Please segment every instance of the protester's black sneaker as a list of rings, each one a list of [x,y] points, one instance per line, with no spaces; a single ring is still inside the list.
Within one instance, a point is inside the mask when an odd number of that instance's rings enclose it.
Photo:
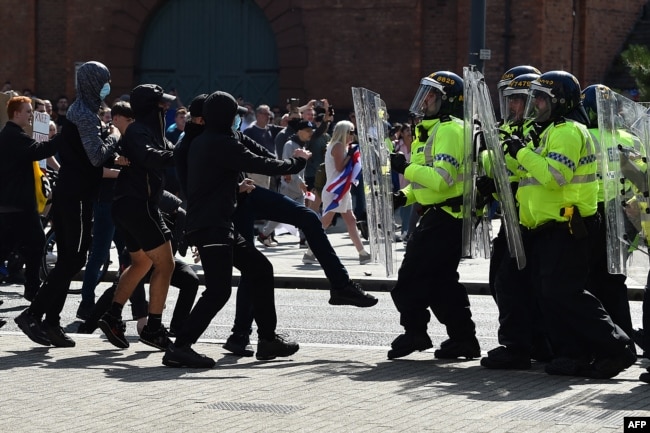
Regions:
[[[641,382],[649,383],[650,385],[650,367],[648,367],[646,368],[647,372],[646,373],[642,373],[639,377],[639,380],[643,381]]]
[[[340,289],[334,289],[330,290],[330,294],[329,305],[350,305],[360,307],[371,307],[377,304],[378,299],[364,291],[359,283],[350,280],[347,285]]]
[[[38,285],[37,287],[31,287],[25,286],[24,295],[23,293],[23,298],[28,301],[31,302],[34,300],[39,289]]]
[[[232,354],[244,357],[252,357],[254,353],[250,344],[250,339],[248,334],[234,333],[229,336],[226,342],[223,346],[223,348],[231,352]]]
[[[189,346],[176,347],[172,342],[167,348],[163,357],[162,362],[165,366],[180,368],[180,367],[209,369],[214,367],[216,363],[213,359],[201,354],[198,354]]]
[[[165,351],[172,342],[169,337],[169,334],[165,327],[161,324],[159,328],[155,330],[151,330],[148,325],[145,325],[141,332],[140,331],[139,341],[143,343],[161,350]]]
[[[84,321],[88,320],[91,316],[95,307],[95,303],[91,300],[92,301],[86,301],[82,300],[80,303],[76,313],[77,318]]]
[[[480,347],[477,339],[475,337],[467,340],[455,340],[449,339],[442,342],[440,348],[434,352],[434,356],[439,359],[456,359],[462,357],[467,359],[480,358],[481,354]]]
[[[578,376],[583,377],[590,377],[592,368],[591,364],[586,360],[567,357],[557,357],[552,359],[550,363],[545,366],[545,372],[550,375]]]
[[[391,350],[388,351],[388,359],[397,359],[408,355],[416,351],[423,351],[433,347],[431,339],[426,332],[417,333],[413,332],[408,332],[398,336],[391,344]]]
[[[635,363],[637,358],[630,348],[626,346],[622,351],[615,356],[605,358],[597,359],[592,363],[591,376],[592,378],[603,379],[607,379],[612,378]]]
[[[43,328],[41,320],[31,315],[28,309],[26,309],[14,319],[14,321],[25,335],[26,335],[35,343],[46,346],[52,345]]]
[[[77,333],[82,334],[92,334],[98,327],[97,322],[94,323],[94,325],[92,324],[88,321],[79,324],[77,331]]]
[[[261,360],[271,360],[277,357],[287,357],[292,355],[299,350],[299,345],[298,343],[286,340],[282,335],[275,334],[274,338],[269,340],[260,338],[257,346],[256,359]]]
[[[487,352],[487,356],[482,358],[480,362],[481,366],[490,369],[510,369],[523,370],[531,368],[531,358],[524,352],[502,346],[500,346]]]
[[[75,341],[70,338],[63,330],[59,325],[54,325],[46,322],[42,322],[42,326],[49,340],[53,346],[58,347],[73,347],[76,345]]]
[[[110,312],[105,312],[99,320],[98,323],[99,328],[103,331],[110,343],[119,348],[129,348],[129,342],[127,341],[124,333],[126,328],[124,323],[120,317],[113,316]]]

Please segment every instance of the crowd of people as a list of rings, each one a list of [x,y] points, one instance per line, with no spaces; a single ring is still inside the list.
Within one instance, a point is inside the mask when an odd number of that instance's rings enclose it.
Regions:
[[[25,294],[31,305],[14,319],[20,328],[34,343],[71,348],[76,342],[61,328],[60,317],[74,275],[85,265],[86,269],[77,316],[84,321],[78,332],[93,332],[98,328],[119,348],[129,347],[122,318],[124,306],[130,299],[140,341],[164,352],[163,364],[172,367],[211,368],[216,361],[192,348],[231,296],[232,267],[241,271],[234,325],[224,348],[240,356],[255,356],[261,360],[292,356],[300,345],[277,332],[272,265],[262,251],[279,245],[274,232],[281,223],[296,227],[305,264],[320,264],[331,285],[329,304],[373,307],[378,300],[350,278],[324,231],[340,215],[363,264],[371,262],[358,227],[365,217],[359,141],[355,116],[334,123],[334,109],[325,98],[303,104],[292,98],[285,108],[248,104],[221,90],[196,96],[186,108],[175,95],[154,84],[140,84],[108,106],[105,101],[110,93],[110,71],[100,62],[87,62],[77,70],[77,97],[69,107],[67,97],[58,98],[55,109],[48,101],[13,94],[6,108],[9,120],[0,133],[0,148],[7,157],[0,161],[0,258],[3,263],[16,250],[24,258]],[[480,360],[487,369],[529,369],[532,361],[545,362],[546,373],[610,379],[635,363],[636,354],[624,276],[603,273],[599,265],[605,255],[602,183],[598,176],[598,131],[588,93],[570,73],[523,66],[507,70],[498,86],[501,108],[500,139],[515,194],[527,265],[521,270],[509,253],[503,230],[495,239],[490,268],[490,286],[499,311],[499,345]],[[465,174],[464,82],[452,71],[439,71],[423,78],[411,104],[411,123],[389,125],[394,209],[399,209],[405,252],[391,296],[405,331],[390,344],[389,360],[434,347],[426,329],[432,313],[445,328],[449,337],[433,352],[436,359],[481,358],[467,291],[459,281],[458,267],[462,256]],[[45,160],[58,174],[50,215],[57,237],[57,262],[43,282],[39,270],[45,240],[42,223],[35,206],[33,161]],[[120,252],[120,278],[96,301],[98,273],[113,241]],[[35,109],[51,113],[54,124],[50,141],[37,142],[26,133]],[[485,202],[497,200],[493,171],[488,151],[484,149],[485,175],[476,179],[476,189]],[[185,255],[190,247],[205,272],[205,289],[200,294],[196,273],[175,255]],[[161,322],[170,284],[181,290],[169,328]],[[255,320],[259,340],[255,352],[249,343]],[[254,222],[267,222],[258,232]]]

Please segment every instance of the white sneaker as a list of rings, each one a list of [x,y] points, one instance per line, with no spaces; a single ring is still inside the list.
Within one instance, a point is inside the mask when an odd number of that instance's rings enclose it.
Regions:
[[[302,262],[305,264],[319,264],[319,263],[311,251],[312,250],[308,250],[304,255],[302,259]]]
[[[370,263],[372,260],[370,253],[364,250],[359,253],[359,260],[361,265],[364,265]]]

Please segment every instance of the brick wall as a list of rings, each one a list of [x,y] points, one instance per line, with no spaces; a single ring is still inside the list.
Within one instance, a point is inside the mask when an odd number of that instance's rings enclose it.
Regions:
[[[276,36],[280,66],[280,99],[295,95],[302,99],[327,97],[341,109],[351,108],[350,86],[367,87],[380,93],[390,108],[407,109],[421,76],[446,68],[462,75],[462,67],[468,63],[471,0],[331,0],[257,0]],[[140,42],[148,21],[165,0],[94,0],[20,1],[0,0],[0,37],[6,43],[0,44],[0,83],[9,78],[17,89],[31,88],[40,95],[54,98],[61,93],[74,96],[74,62],[93,59],[106,63],[112,71],[113,96],[126,92],[132,87]],[[485,62],[485,75],[492,89],[505,69],[518,64],[532,64],[543,70],[563,68],[572,71],[584,85],[602,81],[639,17],[646,0],[488,0],[487,5],[486,30],[486,48],[491,49],[492,59]]]

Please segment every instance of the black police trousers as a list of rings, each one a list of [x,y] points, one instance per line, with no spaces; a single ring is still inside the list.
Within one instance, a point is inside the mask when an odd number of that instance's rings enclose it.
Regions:
[[[553,351],[557,356],[582,357],[588,354],[597,358],[615,356],[620,353],[629,342],[629,338],[623,330],[613,322],[599,300],[585,289],[588,275],[590,250],[597,221],[597,217],[585,218],[585,224],[590,235],[579,239],[570,234],[567,224],[553,225],[524,234],[524,242],[527,255],[527,262],[530,267],[530,280],[538,300]]]
[[[403,261],[399,270],[397,282],[391,293],[393,301],[400,314],[400,322],[406,332],[425,332],[430,318],[429,307],[440,323],[446,326],[448,336],[453,340],[468,340],[475,337],[475,325],[471,318],[469,299],[465,288],[459,281],[458,267],[461,258],[462,228],[462,219],[455,218],[441,209],[432,207],[425,212],[407,244]]]

